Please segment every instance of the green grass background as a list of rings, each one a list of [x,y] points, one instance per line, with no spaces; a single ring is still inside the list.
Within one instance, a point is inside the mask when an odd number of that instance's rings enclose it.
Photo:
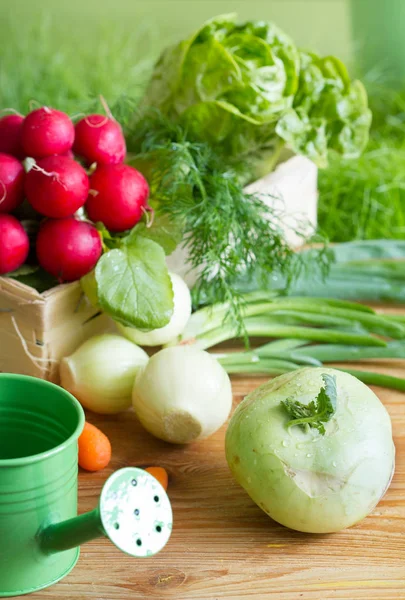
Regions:
[[[11,107],[26,112],[30,101],[34,100],[73,112],[82,110],[87,97],[103,94],[111,104],[119,94],[124,93],[133,96],[139,95],[151,65],[165,45],[185,36],[207,19],[222,13],[236,12],[241,19],[271,19],[293,37],[297,44],[325,53],[335,54],[348,62],[352,54],[350,27],[350,10],[346,0],[72,0],[0,0],[0,23],[2,34],[0,53],[0,107]]]

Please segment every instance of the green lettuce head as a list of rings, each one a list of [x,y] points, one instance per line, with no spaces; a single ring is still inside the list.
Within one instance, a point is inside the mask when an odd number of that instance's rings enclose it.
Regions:
[[[322,167],[326,163],[328,150],[332,149],[347,157],[358,157],[367,142],[371,118],[364,89],[359,82],[351,83],[344,66],[334,57],[321,59],[312,54],[299,52],[290,38],[272,23],[259,21],[238,24],[234,14],[213,18],[189,38],[165,50],[157,62],[143,102],[143,106],[158,108],[171,119],[184,125],[191,139],[210,143],[214,149],[231,160],[274,150],[286,145],[295,152],[306,155]]]

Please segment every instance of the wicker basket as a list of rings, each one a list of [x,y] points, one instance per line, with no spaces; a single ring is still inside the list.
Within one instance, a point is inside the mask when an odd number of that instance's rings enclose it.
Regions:
[[[110,322],[106,316],[101,314],[87,302],[77,282],[58,286],[41,294],[34,289],[10,278],[0,277],[0,371],[25,374],[58,382],[58,364],[60,359],[72,352],[86,339],[109,328]]]

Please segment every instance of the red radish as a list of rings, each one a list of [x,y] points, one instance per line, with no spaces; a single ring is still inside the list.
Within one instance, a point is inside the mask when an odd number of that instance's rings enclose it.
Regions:
[[[122,162],[126,153],[126,143],[120,125],[114,120],[104,115],[94,114],[81,119],[75,126],[75,136],[74,149],[75,153],[81,156],[90,164],[96,162],[99,164],[118,164]]]
[[[27,234],[20,222],[16,218],[11,215],[5,214],[0,214],[0,275],[6,274],[15,270],[22,266],[27,258],[29,250],[29,239]]]
[[[36,211],[45,216],[59,218],[70,216],[80,208],[85,203],[89,188],[89,181],[85,170],[76,162],[70,158],[62,156],[54,156],[41,159],[29,170],[25,177],[25,191],[27,199]]]
[[[22,125],[24,118],[20,115],[16,114],[12,114],[0,118],[0,152],[8,154],[21,159],[25,156],[22,148],[21,139]]]
[[[129,166],[121,164],[118,165],[100,165],[90,177],[90,193],[86,205],[87,213],[93,222],[101,221],[110,231],[119,232],[132,228],[141,218],[144,211],[148,208],[147,203],[149,192],[148,183],[140,172]]]
[[[49,156],[63,154],[72,148],[75,134],[73,124],[68,116],[64,113],[52,108],[44,107],[33,111],[25,117],[22,127],[22,144],[25,154],[36,159],[43,158]]]
[[[102,245],[100,236],[96,228],[89,223],[70,218],[48,220],[41,226],[37,238],[36,247],[38,262],[45,270],[56,277],[61,281],[73,281],[78,280],[94,268],[102,252]]]
[[[24,168],[18,159],[10,155],[0,153],[0,213],[13,211],[23,201],[24,193]]]

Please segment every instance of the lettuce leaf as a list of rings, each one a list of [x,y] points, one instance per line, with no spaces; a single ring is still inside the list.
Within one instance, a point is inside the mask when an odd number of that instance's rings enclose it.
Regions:
[[[301,70],[298,90],[294,100],[293,108],[286,111],[276,125],[276,132],[294,152],[308,156],[320,167],[326,167],[328,163],[328,154],[331,149],[346,158],[358,158],[367,144],[371,122],[371,112],[368,108],[366,91],[360,81],[351,82],[345,66],[337,58],[329,56],[324,58],[308,53],[301,53]]]
[[[157,108],[170,119],[185,127],[190,139],[199,142],[207,142],[230,163],[251,157],[253,163],[260,155],[279,152],[281,146],[286,145],[294,152],[308,156],[320,167],[327,166],[329,151],[334,151],[348,158],[358,157],[367,143],[371,117],[364,88],[359,81],[351,81],[343,62],[332,56],[320,57],[313,53],[298,51],[291,39],[273,24],[265,21],[249,21],[239,25],[234,14],[218,16],[206,23],[190,37],[164,51],[157,63],[142,103],[144,108]]]
[[[156,107],[172,119],[178,121],[186,127],[191,138],[213,144],[217,150],[231,157],[236,157],[256,150],[275,136],[274,125],[284,110],[292,106],[294,95],[298,85],[299,67],[299,54],[291,40],[273,24],[262,22],[248,22],[243,25],[236,25],[236,15],[224,15],[208,22],[190,38],[165,50],[157,63],[142,104],[146,107]]]

